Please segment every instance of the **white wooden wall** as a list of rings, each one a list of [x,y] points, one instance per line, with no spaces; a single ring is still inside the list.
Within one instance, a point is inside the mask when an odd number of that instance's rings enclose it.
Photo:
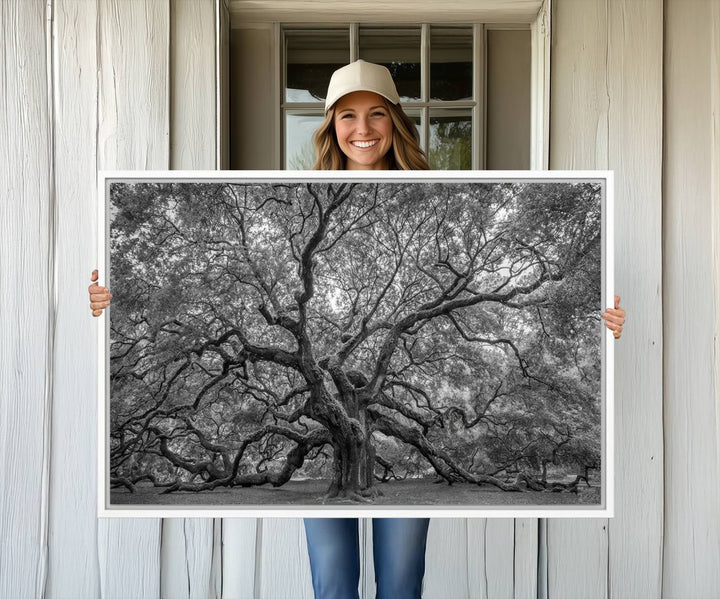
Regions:
[[[663,588],[668,597],[720,597],[720,108],[720,3],[697,0],[686,2],[676,0],[667,5],[665,51],[665,105],[663,207],[664,398],[665,506],[663,568]]]
[[[549,597],[660,597],[662,586],[663,513],[662,312],[661,275],[661,227],[663,2],[657,1],[618,0],[554,2],[551,78],[550,169],[610,169],[615,171],[615,286],[628,315],[628,326],[615,350],[615,517],[611,520],[549,520],[547,542]]]
[[[226,0],[3,0],[0,4],[0,56],[4,69],[0,84],[0,454],[0,597],[137,598],[312,597],[303,526],[301,520],[233,519],[96,520],[96,320],[90,317],[86,290],[95,260],[97,236],[95,180],[96,169],[215,169],[227,163],[227,105],[223,102],[224,72],[228,22]],[[433,520],[429,530],[425,598],[546,597],[720,597],[720,148],[720,1],[694,0],[552,0],[550,168],[611,169],[615,171],[616,286],[629,316],[626,331],[616,347],[616,518],[609,520]],[[363,596],[373,597],[371,526],[363,520]]]

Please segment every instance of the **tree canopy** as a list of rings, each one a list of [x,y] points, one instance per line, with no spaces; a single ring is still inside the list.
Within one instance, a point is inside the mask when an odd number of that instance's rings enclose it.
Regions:
[[[373,481],[437,474],[442,480],[492,484],[507,490],[548,487],[548,472],[583,473],[600,466],[600,285],[601,211],[597,183],[545,182],[487,183],[238,183],[216,182],[112,183],[111,243],[111,483],[132,489],[139,480],[150,480],[169,491],[239,485],[284,484],[294,475],[328,479],[330,495],[345,494],[358,499],[373,495]]]

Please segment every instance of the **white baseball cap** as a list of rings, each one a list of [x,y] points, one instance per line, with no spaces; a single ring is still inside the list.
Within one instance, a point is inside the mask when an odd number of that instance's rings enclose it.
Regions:
[[[374,92],[382,96],[392,103],[397,104],[400,99],[396,87],[389,70],[384,66],[364,61],[360,59],[336,70],[332,75],[328,88],[325,104],[325,113],[329,110],[336,101],[346,94],[356,91],[369,91]]]

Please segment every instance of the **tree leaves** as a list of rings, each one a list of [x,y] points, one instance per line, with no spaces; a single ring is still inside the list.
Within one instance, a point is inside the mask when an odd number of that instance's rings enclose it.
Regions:
[[[599,462],[600,406],[599,402],[600,216],[599,189],[590,183],[531,182],[467,183],[300,184],[179,182],[113,184],[111,234],[113,307],[111,324],[112,468],[119,477],[137,474],[140,464],[158,463],[161,431],[172,441],[168,446],[189,460],[220,464],[182,418],[192,415],[199,433],[223,449],[227,465],[244,450],[241,473],[251,471],[251,460],[267,460],[264,467],[279,465],[297,442],[278,432],[263,434],[264,427],[281,424],[302,435],[321,426],[311,415],[312,392],[298,392],[318,374],[328,398],[344,392],[327,369],[331,357],[343,372],[377,390],[364,401],[407,426],[426,431],[426,438],[473,472],[540,472],[547,459],[570,468]],[[379,441],[378,455],[392,460],[402,439]],[[406,472],[426,472],[424,458],[413,449],[415,465]],[[325,455],[309,444],[306,449],[326,465]],[[305,461],[302,472],[318,472],[311,459]],[[151,462],[130,456],[154,455]]]

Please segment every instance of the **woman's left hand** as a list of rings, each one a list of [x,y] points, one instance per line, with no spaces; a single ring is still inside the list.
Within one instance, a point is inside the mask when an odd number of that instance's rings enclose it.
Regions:
[[[619,339],[622,332],[626,313],[619,305],[620,301],[620,297],[616,295],[614,297],[614,308],[609,308],[601,315],[604,320],[605,318],[605,326],[613,332],[614,339]]]

